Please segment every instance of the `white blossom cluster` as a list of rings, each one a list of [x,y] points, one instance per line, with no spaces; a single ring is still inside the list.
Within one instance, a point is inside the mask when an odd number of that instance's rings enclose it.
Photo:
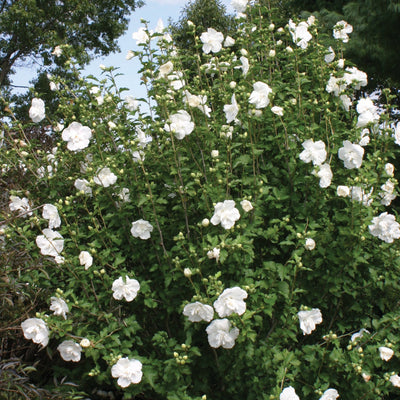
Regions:
[[[231,322],[226,317],[235,314],[242,315],[246,310],[246,304],[243,300],[247,298],[247,292],[239,287],[232,287],[234,288],[225,289],[214,303],[214,308],[200,302],[190,303],[185,306],[182,313],[192,322],[198,322],[202,321],[211,322],[206,329],[210,346],[215,348],[222,347],[226,349],[230,349],[235,345],[235,341],[239,334],[239,329],[235,327],[231,328]],[[214,316],[214,309],[221,319],[213,320]]]

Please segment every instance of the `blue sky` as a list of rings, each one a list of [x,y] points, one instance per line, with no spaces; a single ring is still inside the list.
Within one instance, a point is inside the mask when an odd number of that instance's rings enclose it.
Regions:
[[[136,42],[132,37],[132,33],[137,31],[142,25],[140,21],[142,19],[149,21],[149,28],[154,29],[160,17],[166,26],[170,17],[174,22],[178,19],[182,8],[189,2],[186,0],[145,0],[145,5],[134,12],[131,17],[129,27],[125,34],[119,40],[119,44],[121,51],[106,57],[100,57],[95,59],[85,70],[87,75],[90,74],[99,77],[101,72],[99,65],[119,67],[119,71],[124,76],[118,78],[117,83],[121,86],[129,88],[129,92],[125,92],[125,95],[131,95],[135,97],[140,97],[144,96],[144,88],[140,86],[140,76],[136,73],[140,67],[139,63],[135,59],[127,60],[125,58],[128,51],[137,49]],[[13,78],[14,85],[28,85],[33,76],[36,69],[35,65],[18,68],[18,72]],[[228,12],[233,13],[233,10],[230,5],[231,0],[223,0],[221,1],[227,8]]]

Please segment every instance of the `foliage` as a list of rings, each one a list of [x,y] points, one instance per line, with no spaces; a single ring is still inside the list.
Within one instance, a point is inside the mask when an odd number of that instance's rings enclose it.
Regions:
[[[399,22],[400,5],[398,1],[390,0],[368,1],[354,0],[328,1],[288,0],[286,6],[288,10],[297,12],[306,11],[313,13],[319,13],[321,21],[325,24],[325,29],[329,30],[332,24],[332,20],[344,19],[354,26],[354,34],[344,55],[368,73],[373,80],[372,89],[382,84],[400,88],[400,75],[397,67],[400,63],[400,56],[396,45],[400,32]]]
[[[103,0],[71,0],[67,1],[47,0],[0,0],[0,25],[1,29],[0,42],[0,86],[7,85],[13,67],[18,62],[25,61],[30,57],[36,61],[43,60],[45,66],[51,63],[62,65],[67,59],[62,55],[51,54],[55,47],[61,45],[70,45],[73,50],[73,55],[81,63],[88,63],[90,51],[96,54],[108,54],[118,49],[116,41],[126,29],[128,24],[127,16],[137,7],[142,5],[142,1],[132,0],[117,1]]]
[[[48,328],[50,343],[35,357],[52,357],[51,377],[60,380],[65,376],[89,394],[94,387],[114,391],[118,396],[173,400],[278,399],[284,388],[294,387],[300,398],[319,399],[329,387],[338,390],[341,399],[384,399],[397,393],[395,376],[400,372],[399,257],[400,228],[392,201],[397,193],[397,181],[390,163],[399,155],[400,127],[390,122],[392,93],[384,89],[379,107],[370,100],[355,97],[367,82],[364,74],[342,59],[345,44],[339,39],[325,44],[326,36],[318,34],[318,21],[290,21],[289,26],[278,26],[276,10],[268,1],[260,1],[247,8],[247,17],[238,20],[235,48],[219,46],[221,35],[213,32],[195,34],[193,53],[177,49],[162,32],[151,32],[147,26],[136,34],[139,49],[133,52],[142,62],[142,81],[148,90],[148,99],[124,99],[124,90],[115,87],[115,68],[104,68],[104,79],[80,80],[72,85],[54,76],[61,104],[52,118],[29,126],[42,126],[54,140],[54,150],[38,149],[37,140],[24,137],[26,126],[9,111],[10,121],[3,120],[4,137],[0,150],[4,182],[14,182],[7,188],[8,208],[1,211],[5,252],[21,247],[28,256],[21,271],[10,270],[8,279],[44,295],[36,308],[21,315],[25,337],[44,344]],[[394,356],[386,362],[380,355],[380,347],[394,350]],[[325,61],[329,44],[333,46],[337,59]],[[195,77],[181,65],[194,65],[199,73]],[[127,359],[141,362],[143,377],[136,362],[134,374]],[[60,344],[66,341],[71,350],[60,352]],[[37,337],[26,329],[40,326]],[[48,215],[49,205],[55,206],[59,212]],[[213,50],[203,53],[205,41]],[[217,322],[222,329],[212,337]]]

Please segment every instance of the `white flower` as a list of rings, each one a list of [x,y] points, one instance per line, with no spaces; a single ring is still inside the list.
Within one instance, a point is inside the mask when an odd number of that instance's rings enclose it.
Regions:
[[[107,124],[110,130],[114,130],[117,126],[113,121],[109,121]]]
[[[390,176],[391,177],[395,176],[394,175],[394,165],[390,163],[386,163],[384,169],[385,167],[385,170],[386,174]]]
[[[219,157],[219,151],[217,150],[212,150],[211,152],[211,156],[212,158],[216,158]]]
[[[163,33],[165,28],[164,25],[163,21],[160,17],[157,22],[156,29],[155,27],[155,32],[161,34]]]
[[[248,296],[247,292],[239,287],[234,287],[223,290],[223,292],[214,303],[214,307],[220,318],[226,317],[234,313],[241,315],[246,311],[246,304],[244,301]]]
[[[329,388],[331,389],[327,389],[320,398],[319,400],[336,400],[339,396],[339,394],[337,390],[335,389]]]
[[[363,372],[361,375],[365,382],[369,382],[371,378],[371,375],[368,374]]]
[[[373,191],[372,187],[369,193],[365,193],[365,191],[363,188],[356,186],[351,186],[350,189],[350,195],[351,199],[357,201],[361,202],[365,206],[370,206],[372,202],[372,198],[371,197]]]
[[[51,301],[50,310],[54,312],[54,315],[58,315],[62,316],[65,319],[67,319],[66,315],[69,311],[68,305],[67,304],[63,299],[56,297],[51,297]]]
[[[344,94],[343,94],[339,96],[340,101],[341,99],[343,109],[348,112],[352,103],[352,102],[349,96]]]
[[[89,183],[86,179],[76,179],[74,183],[75,188],[80,191],[81,191],[85,194],[92,196],[92,190]]]
[[[302,143],[304,150],[300,153],[299,157],[303,162],[308,163],[312,161],[314,165],[321,165],[326,160],[327,154],[325,147],[325,143],[320,140],[314,143],[313,139],[308,139]]]
[[[348,24],[346,21],[342,20],[335,24],[333,31],[333,37],[336,39],[341,40],[345,43],[347,43],[349,39],[348,34],[352,33],[353,29],[352,25]]]
[[[393,182],[387,179],[386,183],[381,186],[381,189],[384,191],[379,193],[382,199],[380,203],[388,207],[391,203],[393,199],[394,200],[397,196],[394,192],[395,186]]]
[[[235,94],[233,94],[231,98],[231,104],[228,104],[224,105],[224,110],[227,122],[228,123],[229,123],[235,120],[239,111],[239,107],[236,101]]]
[[[214,246],[213,250],[208,251],[207,254],[208,258],[211,259],[216,259],[217,263],[218,262],[220,255],[220,249],[215,247]]]
[[[311,251],[315,248],[316,244],[314,240],[311,238],[306,238],[306,241],[304,246],[306,249],[307,250]]]
[[[379,121],[380,116],[379,116],[377,107],[375,106],[370,98],[361,98],[358,102],[356,109],[359,114],[357,123],[357,127],[364,127],[370,123],[375,123]]]
[[[131,50],[130,49],[127,53],[125,58],[127,59],[125,60],[129,60],[132,59],[135,55],[135,53]]]
[[[143,373],[142,372],[142,363],[138,360],[134,359],[130,359],[126,357],[119,359],[117,363],[111,367],[111,373],[114,378],[118,378],[117,384],[123,388],[128,387],[131,383],[136,384],[140,382],[142,378]]]
[[[203,32],[200,37],[200,39],[203,43],[203,47],[202,48],[204,53],[207,54],[211,52],[216,53],[218,53],[222,48],[222,43],[224,39],[224,37],[222,33],[221,32],[217,32],[214,28],[209,28],[208,27],[207,32]]]
[[[358,338],[362,338],[364,333],[364,332],[369,334],[370,332],[364,328],[361,328],[363,329],[359,329],[361,330],[357,332],[352,335],[350,340],[351,342],[355,342]]]
[[[235,223],[240,217],[240,213],[235,207],[235,202],[232,200],[226,200],[223,202],[219,202],[215,205],[213,217],[211,219],[211,223],[214,225],[221,223],[221,226],[226,229],[229,229],[233,227]]]
[[[168,61],[168,62],[160,66],[159,71],[159,78],[164,78],[168,76],[173,70],[174,67],[172,62],[170,61]]]
[[[289,30],[291,34],[293,41],[295,44],[305,50],[308,46],[308,42],[312,39],[312,35],[308,32],[308,24],[304,21],[300,22],[296,27],[296,25],[290,18],[289,23]]]
[[[232,47],[235,43],[235,39],[231,38],[233,37],[227,36],[225,39],[224,43],[224,47]]]
[[[241,67],[243,74],[243,76],[246,76],[249,70],[249,62],[247,57],[243,56],[241,58],[240,56],[241,65],[242,63]]]
[[[366,128],[362,130],[361,135],[361,139],[359,143],[359,145],[363,147],[369,144],[370,140],[369,134],[369,130]]]
[[[201,103],[201,96],[191,94],[188,90],[185,90],[183,93],[183,101],[189,105],[191,107],[198,107]]]
[[[203,321],[210,322],[213,318],[214,314],[214,310],[211,306],[203,304],[197,301],[194,303],[186,304],[183,310],[183,314],[192,322],[198,322]]]
[[[130,202],[130,192],[129,188],[122,188],[118,194],[117,194],[119,198],[122,202]]]
[[[60,85],[61,84],[57,83],[51,81],[49,84],[49,87],[51,91],[56,91],[60,89]]]
[[[188,104],[189,104],[190,107],[194,107],[199,109],[200,110],[208,117],[210,117],[211,108],[207,105],[207,96],[195,95],[191,94],[189,91],[185,90],[184,92],[183,101]]]
[[[128,96],[125,97],[125,105],[128,110],[132,112],[137,110],[139,105],[139,102],[133,97],[128,95]]]
[[[57,207],[53,205],[49,204],[44,204],[42,214],[43,218],[49,220],[49,226],[48,226],[50,229],[57,228],[61,225],[61,220],[59,216]]]
[[[89,93],[95,95],[101,94],[100,93],[100,88],[97,86],[93,86],[89,89]]]
[[[65,262],[65,258],[62,256],[59,255],[55,256],[55,262],[58,264],[63,264]]]
[[[246,10],[248,2],[248,0],[232,0],[231,3],[231,7],[237,11],[239,13],[244,13]]]
[[[252,210],[253,208],[253,207],[250,201],[246,200],[242,200],[240,203],[240,204],[245,212],[248,212]]]
[[[276,52],[273,48],[272,50],[270,50],[268,55],[272,58],[276,56]]]
[[[43,235],[37,236],[36,241],[37,246],[40,248],[41,254],[56,257],[62,252],[64,244],[64,240],[61,234],[48,228],[43,230]]]
[[[315,16],[311,15],[312,16],[309,16],[307,20],[307,24],[310,26],[314,25],[316,19]]]
[[[185,81],[183,78],[183,73],[180,71],[176,72],[176,73],[168,75],[168,79],[170,83],[174,90],[178,90],[182,88],[182,87],[186,85]]]
[[[354,89],[359,90],[362,86],[366,86],[368,83],[368,77],[366,73],[357,69],[356,67],[347,67],[342,79],[344,79],[347,85],[353,85]],[[342,61],[344,60],[340,60],[338,61]]]
[[[330,186],[333,175],[329,164],[325,163],[318,167],[318,171],[314,170],[313,173],[316,176],[320,178],[320,182],[319,184],[321,188],[326,188]]]
[[[313,308],[312,310],[304,311],[299,311],[297,315],[298,315],[301,330],[302,330],[304,335],[309,334],[311,334],[312,331],[316,329],[316,325],[322,323],[322,316],[321,311],[317,308]]]
[[[133,33],[132,36],[133,39],[136,40],[136,45],[144,44],[148,42],[149,41],[149,37],[144,27],[140,27],[138,31]]]
[[[108,167],[105,167],[97,171],[97,175],[95,176],[94,176],[93,180],[95,183],[104,187],[109,187],[109,186],[114,184],[117,180],[117,176],[113,173],[111,171]]]
[[[296,393],[294,388],[290,386],[289,386],[282,391],[280,395],[279,400],[300,400]]]
[[[93,258],[89,252],[87,251],[81,251],[79,255],[80,266],[81,265],[85,267],[85,270],[89,269],[92,265],[93,263]]]
[[[136,138],[138,141],[139,146],[144,148],[145,147],[146,147],[148,143],[152,142],[152,137],[148,135],[147,135],[138,127],[135,128],[137,136]]]
[[[383,346],[381,347],[379,347],[380,358],[385,361],[389,361],[393,356],[394,355],[394,351],[390,348]]]
[[[36,318],[29,318],[21,323],[21,327],[23,331],[24,337],[27,339],[31,339],[34,343],[41,344],[44,348],[48,344],[49,338],[49,331],[46,324],[42,319]]]
[[[57,56],[55,57],[59,57],[61,56],[63,52],[62,48],[58,45],[56,45],[51,54]]]
[[[32,120],[33,122],[37,123],[41,121],[45,118],[45,105],[44,101],[38,98],[33,98],[31,104],[31,106],[29,110],[29,116]]]
[[[228,319],[224,318],[225,319],[218,319],[211,322],[206,329],[208,336],[208,341],[211,347],[216,348],[221,346],[226,349],[230,349],[234,347],[235,341],[239,334],[239,329],[235,327],[231,329],[231,324]]]
[[[389,378],[389,379],[393,386],[398,387],[400,387],[400,376],[397,374],[393,375]]]
[[[63,132],[62,135],[62,139],[67,142],[67,148],[72,151],[81,150],[88,147],[92,134],[91,130],[88,126],[84,126],[78,122],[73,121]]]
[[[136,297],[141,285],[139,283],[136,279],[131,279],[126,276],[124,282],[122,277],[120,277],[113,282],[112,287],[113,295],[114,299],[119,300],[123,298],[128,302],[132,301]]]
[[[272,92],[272,89],[266,83],[258,81],[259,82],[254,83],[253,86],[253,91],[250,96],[249,101],[249,103],[254,104],[257,109],[265,108],[269,103],[270,101],[269,96]]]
[[[66,340],[61,343],[57,348],[57,349],[60,353],[60,354],[64,361],[68,361],[79,362],[81,358],[82,347],[77,343],[71,340]]]
[[[153,230],[153,226],[147,221],[142,219],[132,222],[131,233],[133,237],[138,237],[143,240],[145,240],[149,239]]]
[[[279,116],[283,116],[283,108],[278,106],[275,106],[271,107],[272,114],[273,112],[274,114]]]
[[[373,217],[371,225],[369,225],[369,230],[372,235],[377,237],[387,243],[392,243],[396,239],[400,238],[400,224],[395,220],[395,216],[384,212],[377,217]]]
[[[396,126],[394,128],[394,135],[393,135],[395,139],[395,144],[400,145],[400,122],[398,122]]]
[[[177,113],[170,116],[170,123],[165,124],[164,129],[165,131],[174,133],[177,139],[182,140],[186,136],[190,134],[194,129],[194,124],[191,120],[191,116],[187,111],[183,110],[179,110]]]
[[[335,53],[332,47],[330,46],[328,49],[329,53],[326,54],[324,58],[325,62],[328,63],[332,62],[333,61],[335,57]]]
[[[325,88],[328,93],[332,93],[337,97],[347,88],[345,81],[342,79],[337,78],[331,74]]]
[[[344,163],[345,168],[352,169],[356,168],[360,168],[363,160],[364,150],[360,145],[354,144],[347,140],[343,141],[343,147],[339,149],[338,154],[339,159],[341,159]]]
[[[31,208],[29,204],[29,202],[27,198],[21,198],[17,196],[10,196],[10,200],[11,200],[9,204],[10,211],[21,211],[22,215],[24,218],[29,215],[30,216],[32,215]]]
[[[133,151],[132,154],[132,158],[134,162],[144,161],[145,158],[144,153],[144,152],[140,150],[138,151]]]

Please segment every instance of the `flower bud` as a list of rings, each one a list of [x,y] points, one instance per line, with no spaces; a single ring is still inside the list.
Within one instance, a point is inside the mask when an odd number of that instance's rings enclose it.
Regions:
[[[190,278],[192,276],[192,272],[190,268],[184,268],[184,275],[186,278]]]
[[[87,338],[83,338],[80,343],[81,347],[85,348],[89,347],[91,343],[90,342]]]
[[[210,221],[208,220],[210,219],[204,218],[202,221],[202,226],[205,227],[209,226]]]

